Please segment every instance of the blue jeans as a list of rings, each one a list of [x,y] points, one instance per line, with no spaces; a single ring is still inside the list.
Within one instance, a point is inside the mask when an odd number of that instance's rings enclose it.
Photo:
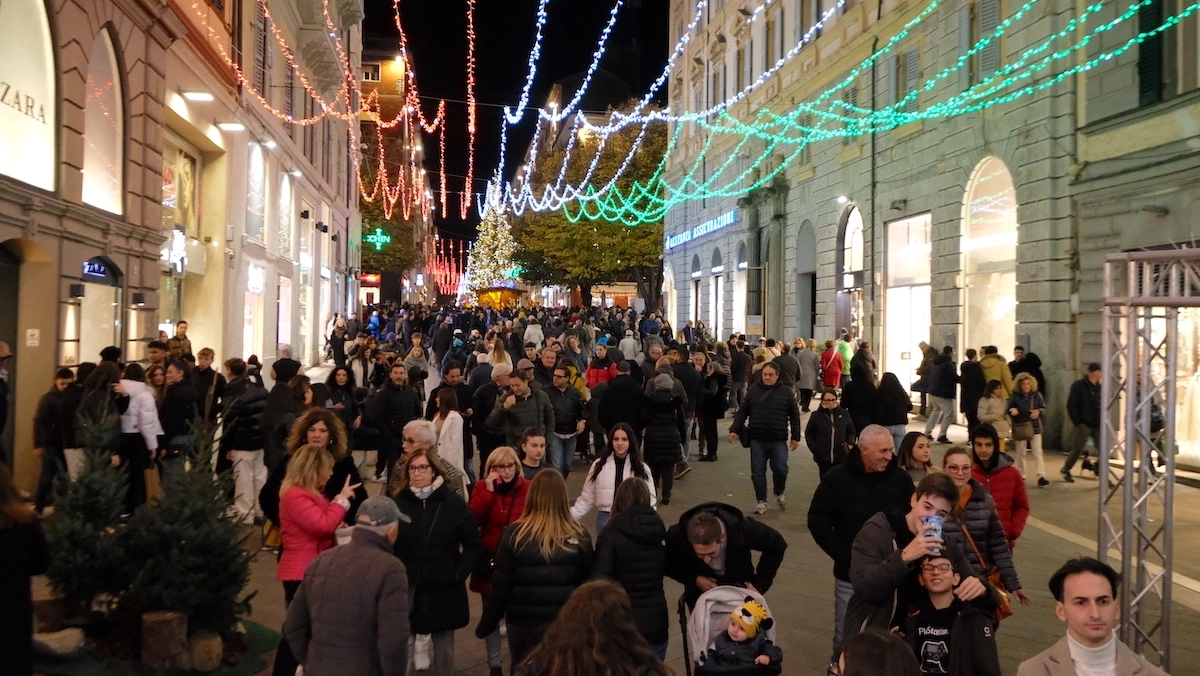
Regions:
[[[844,625],[849,601],[853,593],[853,588],[850,582],[841,580],[835,578],[835,623],[833,643],[833,651],[830,663],[837,662],[841,652]]]
[[[907,433],[906,425],[900,424],[895,425],[889,425],[885,426],[893,438],[894,444],[894,452],[898,453],[903,440]]]
[[[666,661],[666,655],[669,643],[669,641],[661,644],[662,645],[651,646],[654,653],[660,661]]]
[[[547,459],[551,467],[558,469],[564,478],[568,476],[576,448],[577,437],[573,436],[564,439],[555,434],[551,434],[548,440]]]
[[[610,513],[609,511],[599,511],[597,517],[597,521],[596,526],[597,532],[602,531],[609,519]]]
[[[786,440],[771,441],[752,439],[751,444],[751,476],[757,502],[766,502],[766,470],[769,461],[772,472],[774,495],[784,495],[788,470],[788,449]]]

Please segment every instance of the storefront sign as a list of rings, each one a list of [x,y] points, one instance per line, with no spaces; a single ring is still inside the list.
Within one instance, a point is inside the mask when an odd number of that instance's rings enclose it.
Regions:
[[[84,282],[113,286],[121,286],[121,272],[108,258],[101,256],[96,256],[83,261],[81,272],[81,277]]]
[[[165,247],[161,252],[160,260],[165,263],[172,273],[177,274],[183,274],[185,266],[187,262],[187,239],[184,233],[180,230],[172,230]]]
[[[255,294],[262,294],[265,290],[265,268],[252,264],[248,266],[247,289],[248,291]]]
[[[362,273],[360,276],[360,282],[362,286],[376,287],[380,285],[381,275],[373,273]]]
[[[706,221],[690,229],[666,238],[666,249],[671,249],[703,236],[737,223],[740,219],[740,211],[735,210]]]
[[[415,276],[415,283],[417,287],[423,287],[425,282],[424,274],[418,272]]]
[[[55,190],[56,144],[56,80],[53,47],[44,1],[40,0],[27,0],[23,2],[0,2],[0,24],[5,27],[5,38],[0,41],[0,149],[0,173],[45,190]]]

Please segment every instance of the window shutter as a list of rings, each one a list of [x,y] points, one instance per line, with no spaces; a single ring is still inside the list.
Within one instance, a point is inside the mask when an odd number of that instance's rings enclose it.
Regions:
[[[1143,40],[1138,47],[1138,60],[1137,65],[1139,106],[1150,105],[1164,100],[1164,37],[1162,33],[1158,33]],[[1139,8],[1137,16],[1138,32],[1149,32],[1163,23],[1163,0],[1156,0]]]
[[[919,108],[919,95],[917,92],[920,85],[919,48],[914,46],[905,53],[905,72],[903,75],[906,81],[905,90],[906,95],[913,95],[906,107],[907,112],[916,112]]]
[[[895,103],[900,97],[901,93],[897,87],[897,75],[900,59],[898,55],[889,57],[885,60],[883,65],[884,75],[883,82],[881,85],[882,89],[879,98],[879,108],[885,108]]]
[[[254,37],[254,86],[260,95],[267,96],[267,83],[266,79],[268,54],[267,49],[267,35],[269,31],[266,14],[265,5],[259,4],[257,8]]]
[[[842,95],[843,102],[849,106],[853,107],[857,107],[858,103],[858,85],[852,85],[843,90]],[[842,137],[842,146],[848,146],[857,141],[855,137],[849,134]],[[847,108],[843,108],[842,113],[845,117],[854,118],[856,113]],[[854,123],[848,121],[843,123],[843,128],[849,132],[854,131]]]
[[[778,14],[778,39],[779,43],[778,58],[782,59],[786,55],[788,50],[785,27],[786,26],[784,9],[781,4]]]
[[[1001,38],[993,35],[1001,21],[1001,0],[979,0],[979,34],[981,38],[992,36],[992,41],[979,52],[979,66],[980,80],[991,76],[999,70],[1001,65]]]
[[[973,5],[970,1],[959,9],[957,18],[958,28],[958,51],[955,59],[960,58],[968,52],[973,45],[972,34],[972,15]],[[959,86],[961,91],[966,91],[972,85],[972,63],[975,59],[968,59],[959,70]]]
[[[812,134],[807,130],[811,130],[813,123],[813,118],[811,114],[803,114],[800,118],[800,125],[805,130],[804,133],[809,139],[805,144],[800,153],[799,162],[800,166],[810,166],[812,161],[811,146],[812,142],[811,138]]]

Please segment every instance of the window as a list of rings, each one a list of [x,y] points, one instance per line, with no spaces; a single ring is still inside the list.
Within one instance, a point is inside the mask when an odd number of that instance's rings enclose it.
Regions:
[[[295,96],[295,73],[292,67],[286,68],[283,92],[283,112],[289,121],[294,118],[295,112],[294,108]],[[295,125],[288,124],[288,133],[294,140],[295,136]]]
[[[84,148],[82,195],[83,202],[116,214],[123,214],[123,145],[124,141],[123,92],[116,56],[108,30],[101,30],[94,41],[88,64],[88,74],[85,93]]]
[[[164,231],[176,229],[182,231],[189,237],[199,238],[200,234],[198,216],[198,184],[200,177],[199,152],[172,135],[163,145],[163,158],[161,199],[162,227]]]
[[[380,82],[381,65],[377,63],[364,63],[362,66],[362,74],[361,79],[364,81]]]
[[[322,120],[322,131],[323,135],[321,148],[322,156],[322,175],[326,182],[331,181],[332,167],[332,159],[334,151],[332,140],[332,129],[329,118],[327,117]]]
[[[314,124],[308,123],[303,126],[302,138],[303,136],[303,152],[309,163],[315,165],[315,133]],[[304,97],[303,115],[305,119],[310,118],[314,115],[315,103],[313,97],[306,91]]]
[[[752,82],[754,79],[754,49],[753,40],[749,40],[747,46],[747,61],[746,59],[747,74],[746,78],[747,82]]]
[[[993,35],[1001,23],[1002,17],[1001,0],[978,0],[961,7],[958,18],[960,40],[959,54],[964,54],[985,38],[994,38],[972,56],[964,68],[960,70],[960,85],[964,90],[994,75],[1002,66],[1001,37]]]
[[[710,77],[709,106],[715,106],[722,100],[721,93],[720,70],[718,70],[717,64],[714,62],[709,65],[711,70]]]
[[[799,166],[806,167],[812,165],[811,140],[803,146],[798,159]],[[801,116],[799,121],[801,127],[806,133],[813,128],[813,115],[806,113]],[[811,138],[811,134],[807,135]]]
[[[766,20],[764,30],[764,71],[769,70],[776,59],[774,51],[775,45],[776,27],[776,21],[777,13],[773,13],[773,15]]]
[[[786,35],[784,10],[781,4],[778,9],[777,14],[777,28],[778,44],[777,59],[773,60],[771,65],[774,66],[774,61],[782,58],[787,54],[788,50]]]
[[[258,5],[254,33],[254,58],[253,87],[265,98],[269,99],[271,48],[271,42],[272,38],[265,7],[265,3]]]
[[[919,97],[916,93],[920,86],[919,47],[914,47],[902,53],[898,54],[894,61],[895,69],[891,76],[896,85],[894,89],[895,93],[894,103],[900,103],[911,94],[912,96],[906,103],[903,109],[906,112],[916,112],[919,107]]]
[[[859,90],[857,84],[846,87],[842,92],[842,102],[846,105],[841,108],[840,112],[843,116],[852,118],[857,117],[857,114],[849,108],[853,107],[857,107]],[[843,146],[848,146],[856,142],[856,126],[852,121],[847,121],[842,123],[846,133],[842,138],[841,142]]]
[[[1165,42],[1163,33],[1159,32],[1144,39],[1138,47],[1137,75],[1138,79],[1138,106],[1150,105],[1165,100],[1166,96]],[[1141,6],[1137,12],[1137,29],[1139,33],[1145,33],[1153,30],[1162,24],[1164,17],[1164,0],[1154,0]]]
[[[746,54],[743,48],[739,46],[736,56],[736,88],[738,92],[744,91],[746,80]]]

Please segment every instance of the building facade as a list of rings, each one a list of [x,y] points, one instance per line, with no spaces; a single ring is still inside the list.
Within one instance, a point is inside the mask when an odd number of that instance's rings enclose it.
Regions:
[[[710,172],[730,159],[728,175],[743,174],[741,196],[689,201],[668,212],[664,286],[669,314],[676,326],[697,319],[723,337],[736,330],[790,340],[798,336],[825,341],[847,333],[872,341],[883,370],[894,372],[907,388],[916,378],[921,342],[955,346],[959,359],[967,347],[997,346],[1004,355],[1020,344],[1042,357],[1051,407],[1062,407],[1068,384],[1089,359],[1078,350],[1076,314],[1069,301],[1075,285],[1069,168],[1075,156],[1075,80],[1067,79],[1015,103],[949,117],[925,119],[868,134],[806,113],[796,117],[799,127],[832,132],[795,153],[783,171],[770,176],[791,150],[782,150],[755,169],[746,158],[760,155],[763,141],[752,140],[739,147],[737,135],[713,142],[700,167]],[[955,71],[957,58],[1017,8],[1016,0],[968,0],[942,3],[915,26],[905,28],[927,4],[777,2],[761,12],[728,0],[717,3],[697,27],[682,72],[671,81],[671,108],[697,109],[721,102],[757,79],[795,45],[810,38],[792,59],[729,111],[737,119],[750,120],[763,108],[783,115],[823,94],[836,111],[897,109],[915,111],[965,91],[1064,27],[1074,13],[1074,4],[1047,0],[1048,11],[1020,19],[997,45],[979,51]],[[685,128],[684,149],[671,165],[675,181],[694,162],[706,136]],[[903,37],[873,62],[870,55],[898,34]],[[672,17],[690,16],[692,9],[678,2]],[[1058,429],[1047,431],[1047,443],[1057,443]]]

